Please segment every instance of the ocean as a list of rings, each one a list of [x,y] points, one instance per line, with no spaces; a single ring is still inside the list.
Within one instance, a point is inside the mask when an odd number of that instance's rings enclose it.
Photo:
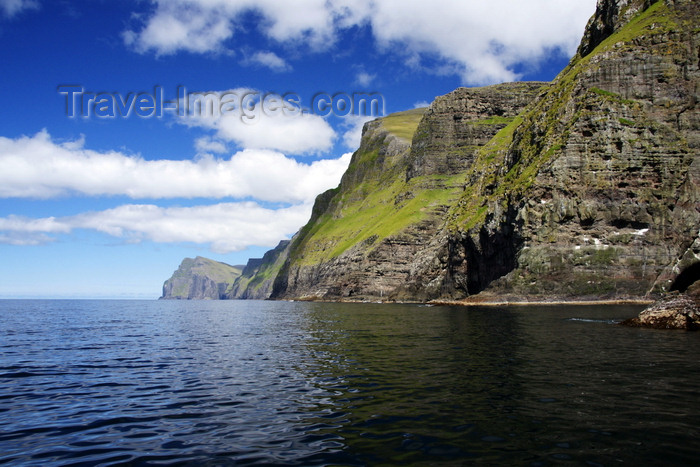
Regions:
[[[106,465],[535,465],[697,465],[700,458],[700,333],[623,328],[614,323],[638,314],[639,306],[543,306],[496,308],[437,307],[393,304],[351,304],[251,301],[1,300],[0,305],[0,464],[29,466]]]

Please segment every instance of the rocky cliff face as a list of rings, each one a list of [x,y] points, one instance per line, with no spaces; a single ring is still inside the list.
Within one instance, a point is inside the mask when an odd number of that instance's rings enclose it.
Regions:
[[[367,125],[362,144],[339,188],[318,200],[316,215],[291,244],[289,258],[275,281],[274,298],[401,299],[461,298],[479,294],[532,298],[635,297],[670,289],[678,278],[697,279],[700,196],[699,120],[697,105],[699,47],[698,6],[694,1],[601,0],[574,59],[551,85],[519,83],[479,89],[461,89],[436,100],[416,126],[411,146],[403,135],[409,130],[405,116],[394,116]]]
[[[223,298],[228,299],[254,299],[263,300],[269,298],[271,294],[274,280],[287,258],[290,242],[289,240],[282,240],[275,249],[269,251],[260,259],[250,259],[240,275],[234,282],[225,294]]]
[[[381,296],[397,287],[402,276],[386,272],[399,270],[406,271],[407,263],[415,247],[415,238],[422,242],[428,239],[429,235],[414,235],[411,228],[417,223],[429,228],[432,224],[433,212],[426,208],[425,200],[415,201],[417,194],[424,195],[430,187],[406,183],[407,155],[410,150],[410,139],[426,109],[420,109],[394,115],[367,123],[364,128],[361,147],[355,152],[338,188],[324,193],[317,198],[311,220],[293,239],[288,258],[275,281],[272,297],[302,299]],[[374,252],[377,245],[385,246]],[[400,239],[391,235],[401,233]]]
[[[166,280],[163,286],[163,294],[161,299],[219,299],[224,298],[228,289],[241,274],[241,268],[201,257],[185,258],[170,279]]]
[[[420,122],[413,137],[411,149],[408,158],[407,179],[428,175],[453,175],[463,173],[470,168],[480,148],[488,142],[502,129],[508,124],[514,121],[518,114],[540,93],[548,88],[549,83],[535,82],[519,82],[476,88],[460,88],[448,95],[437,97],[427,110]]]
[[[434,256],[445,244],[446,237],[441,232],[449,207],[460,195],[464,181],[462,175],[471,165],[479,149],[509,123],[541,91],[545,83],[510,83],[475,89],[462,88],[438,99],[427,109],[399,113],[366,124],[362,142],[338,188],[321,196],[317,202],[316,214],[293,242],[289,260],[275,282],[274,298],[368,299],[372,298],[425,300],[442,294],[441,280],[429,284],[441,274]],[[417,273],[428,283],[406,285],[406,281]],[[413,134],[412,143],[405,137]]]
[[[275,249],[269,251],[261,258],[251,258],[245,266],[233,266],[202,257],[184,259],[171,278],[164,283],[162,299],[266,299],[270,297],[274,280],[282,266],[287,258],[290,240],[282,240]]]
[[[520,117],[511,134],[502,142],[492,141],[479,157],[479,171],[470,173],[468,191],[452,211],[445,281],[468,296],[487,290],[498,295],[578,297],[627,297],[669,290],[675,277],[700,258],[691,251],[700,227],[700,160],[698,153],[700,122],[697,107],[699,40],[697,3],[691,2],[602,1],[583,42],[579,54],[545,94],[534,102]],[[503,277],[485,277],[482,271],[495,265],[502,267]],[[611,34],[603,38],[598,31],[607,31]]]

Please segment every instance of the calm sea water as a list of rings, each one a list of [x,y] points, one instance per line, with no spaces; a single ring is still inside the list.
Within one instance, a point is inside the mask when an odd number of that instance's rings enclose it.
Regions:
[[[0,464],[21,465],[330,465],[693,465],[700,460],[700,333],[628,329],[612,323],[637,314],[639,307],[458,308],[397,305],[261,302],[91,301],[5,301],[0,301]]]

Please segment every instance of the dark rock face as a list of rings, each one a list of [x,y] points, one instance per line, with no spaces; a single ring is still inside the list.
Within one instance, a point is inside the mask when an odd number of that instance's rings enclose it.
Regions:
[[[685,268],[699,261],[697,240],[700,221],[700,117],[696,105],[700,35],[690,24],[698,24],[698,8],[659,2],[648,8],[647,2],[613,2],[629,16],[617,33],[601,42],[585,59],[577,58],[555,83],[553,90],[533,104],[532,112],[523,116],[523,125],[516,130],[504,161],[521,158],[519,164],[537,173],[526,190],[511,189],[502,212],[517,209],[519,222],[513,223],[489,209],[489,213],[504,220],[499,224],[517,229],[514,241],[522,241],[515,270],[492,285],[493,292],[529,295],[612,297],[638,296],[670,290],[674,278]]]
[[[350,165],[337,189],[327,191],[317,197],[311,219],[292,241],[289,257],[275,280],[272,298],[329,299],[380,297],[393,290],[401,284],[402,277],[390,272],[400,270],[406,273],[408,263],[416,250],[414,235],[407,231],[400,237],[378,241],[376,235],[369,236],[338,256],[314,262],[306,261],[305,257],[332,249],[342,238],[319,238],[316,232],[322,223],[342,223],[344,218],[343,212],[350,206],[360,205],[371,191],[379,189],[382,185],[404,177],[407,164],[406,157],[410,148],[410,142],[389,132],[379,119],[365,124],[361,146],[353,155]],[[430,235],[419,235],[418,242],[429,241]],[[424,227],[434,233],[436,229],[432,225]],[[398,196],[412,197],[411,193],[402,193]],[[347,235],[353,235],[352,231],[348,229]]]
[[[607,38],[626,24],[635,15],[648,8],[659,0],[599,0],[595,14],[589,21],[583,38],[579,48],[578,53],[581,57],[585,57],[590,53]]]
[[[172,277],[164,282],[162,299],[184,299],[188,300],[199,299],[219,299],[224,298],[228,289],[241,273],[241,268],[201,257],[185,258]]]
[[[638,317],[624,321],[619,324],[635,327],[641,327],[657,329],[681,329],[694,331],[700,329],[700,309],[695,301],[688,296],[676,293],[677,294],[670,294],[642,311]]]
[[[449,263],[446,269],[447,280],[454,289],[465,291],[467,296],[477,294],[485,289],[495,280],[514,270],[517,266],[518,254],[522,246],[523,241],[518,230],[522,223],[517,217],[517,211],[512,209],[497,219],[499,223],[496,228],[483,228],[479,230],[477,236],[473,237],[465,232],[460,232],[449,237]]]

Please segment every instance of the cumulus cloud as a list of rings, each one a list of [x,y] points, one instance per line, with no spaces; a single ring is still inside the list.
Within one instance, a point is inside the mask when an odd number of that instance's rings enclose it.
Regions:
[[[123,33],[123,38],[126,44],[143,53],[153,51],[159,55],[169,55],[181,50],[197,53],[217,52],[222,50],[222,43],[233,35],[231,19],[223,7],[225,2],[212,2],[184,1],[157,1],[156,14],[150,18],[144,28],[138,33],[128,30]]]
[[[250,63],[266,67],[276,72],[282,72],[291,70],[291,66],[283,59],[273,52],[265,51],[259,51],[254,54],[249,60]]]
[[[214,130],[218,138],[233,142],[245,148],[254,149],[268,149],[281,151],[290,154],[302,155],[307,154],[318,154],[330,149],[336,136],[335,132],[326,120],[319,116],[307,114],[293,117],[275,116],[269,117],[256,111],[256,116],[251,120],[245,121],[235,115],[225,115],[217,117],[180,117],[179,122],[188,126]]]
[[[234,2],[223,0],[150,0],[156,5],[153,13],[145,18],[141,27],[124,33],[126,42],[140,52],[154,51],[158,54],[170,54],[182,50],[197,52],[218,51],[231,42],[237,22],[245,12],[255,11],[263,17],[258,28],[268,37],[280,43],[310,44],[314,50],[326,49],[336,43],[339,31],[358,26],[369,25],[379,48],[385,52],[403,57],[407,66],[420,68],[422,56],[438,57],[441,62],[437,68],[438,73],[458,73],[466,84],[483,84],[515,79],[519,75],[513,70],[518,64],[537,62],[556,50],[570,55],[574,52],[588,18],[594,13],[596,0],[493,0],[489,2],[478,0],[436,0],[429,2],[422,0],[300,0],[280,2],[276,0],[241,0]]]
[[[374,119],[377,117],[365,116],[346,116],[342,125],[344,129],[343,138],[344,143],[349,149],[356,150],[360,146],[363,128],[365,123]]]
[[[0,137],[0,198],[47,198],[78,193],[91,196],[122,195],[140,199],[205,197],[210,198],[253,198],[264,201],[295,203],[310,202],[319,193],[336,186],[349,163],[349,154],[337,159],[318,160],[309,164],[301,163],[277,151],[248,149],[236,153],[226,160],[204,155],[195,160],[145,160],[138,156],[114,152],[98,152],[84,148],[84,139],[60,144],[52,140],[48,132],[42,131],[33,136],[25,136],[14,139]],[[201,142],[202,147],[212,147],[212,142]]]
[[[318,154],[328,150],[332,147],[336,134],[331,125],[321,116],[302,111],[302,97],[295,94],[283,95],[262,92],[252,89],[238,88],[222,91],[206,91],[189,93],[187,107],[189,111],[183,116],[178,117],[176,121],[183,125],[214,130],[218,139],[233,142],[246,149],[269,149],[295,155]]]
[[[35,9],[39,8],[39,3],[35,0],[0,0],[0,10],[4,16],[10,18],[16,15],[24,10]]]
[[[376,78],[376,74],[370,74],[364,71],[360,71],[356,76],[355,81],[358,85],[366,87],[370,85],[374,80]]]
[[[173,207],[165,208],[149,204],[129,204],[102,211],[82,213],[74,216],[41,218],[36,219],[14,216],[0,218],[0,243],[19,245],[34,245],[54,241],[59,234],[68,234],[79,229],[97,231],[133,243],[144,241],[163,243],[193,243],[207,245],[216,253],[227,253],[253,246],[273,247],[283,238],[288,238],[308,220],[311,212],[311,203],[306,203],[276,210],[265,208],[254,202],[241,202],[189,207]]]
[[[198,154],[215,153],[221,154],[226,152],[227,150],[225,143],[221,141],[206,136],[195,139],[195,147],[198,153]]]
[[[553,51],[557,50],[572,55],[579,41],[587,20],[595,11],[595,0],[533,0],[526,2],[518,0],[467,1],[458,3],[447,0],[428,2],[417,0],[389,0],[375,3],[375,9],[371,19],[372,29],[379,44],[385,48],[393,50],[395,43],[404,44],[410,53],[421,54],[437,53],[446,60],[446,72],[457,71],[467,83],[482,84],[500,81],[510,81],[519,77],[512,69],[516,64],[541,60]]]
[[[222,50],[224,41],[231,38],[234,33],[236,19],[244,12],[256,11],[267,19],[260,26],[263,33],[280,42],[302,41],[316,49],[326,46],[333,37],[333,18],[328,15],[324,0],[299,0],[284,2],[276,0],[240,0],[233,2],[229,0],[151,0],[155,5],[155,10],[139,31],[130,30],[124,31],[124,41],[141,53],[152,51],[158,54],[169,55],[181,50],[203,53]]]

